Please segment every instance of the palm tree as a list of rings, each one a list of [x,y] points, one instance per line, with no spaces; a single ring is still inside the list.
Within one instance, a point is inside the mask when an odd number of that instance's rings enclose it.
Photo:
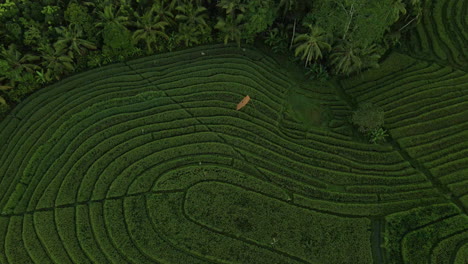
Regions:
[[[169,4],[165,5],[166,1],[162,0],[157,0],[153,3],[154,13],[159,20],[162,21],[166,22],[171,25],[176,25],[176,23],[174,20],[174,16],[173,12],[175,9],[176,0],[172,0]]]
[[[406,9],[406,5],[400,1],[403,1],[401,0],[394,0],[392,3],[393,10],[389,10],[388,17],[389,15],[394,19],[392,19],[393,21],[391,22],[396,22],[399,18],[400,17],[400,13],[404,14],[402,15],[406,14],[407,10]]]
[[[375,68],[379,67],[378,61],[380,57],[377,45],[372,45],[365,47],[357,47],[348,42],[343,42],[335,47],[333,52],[330,56],[331,60],[331,64],[334,65],[334,71],[339,74],[344,74],[349,75],[353,73],[358,72],[366,68]]]
[[[218,21],[216,25],[215,24],[215,28],[221,31],[221,36],[224,40],[224,45],[225,43],[226,45],[229,40],[235,40],[239,47],[240,47],[240,43],[242,34],[241,27],[242,27],[240,24],[242,20],[243,16],[244,15],[239,15],[234,20],[233,16],[228,16],[225,21],[223,17],[218,17]]]
[[[216,5],[219,7],[226,9],[226,15],[228,15],[234,17],[236,13],[236,11],[245,12],[246,4],[243,4],[241,0],[222,0]]]
[[[301,58],[303,61],[305,58],[305,68],[313,60],[321,59],[324,56],[322,51],[326,50],[330,51],[331,47],[328,41],[329,37],[328,33],[321,28],[317,26],[313,26],[308,23],[303,24],[309,29],[309,32],[298,36],[294,39],[294,43],[299,43],[295,50],[295,56],[301,53],[303,54]]]
[[[177,34],[175,39],[177,43],[182,42],[184,42],[185,46],[188,47],[192,46],[192,44],[198,44],[200,43],[199,39],[202,33],[201,33],[199,29],[188,24],[179,24],[179,30]]]
[[[169,25],[168,22],[162,21],[161,22],[160,17],[155,16],[154,13],[155,7],[154,9],[154,5],[151,9],[146,12],[141,16],[137,15],[137,21],[135,25],[138,29],[133,33],[132,38],[135,44],[142,40],[146,43],[147,51],[151,54],[153,50],[152,48],[152,44],[158,42],[160,36],[167,40],[169,38],[165,31],[165,26]]]
[[[19,74],[25,71],[30,73],[34,73],[34,71],[40,68],[38,65],[31,63],[40,59],[40,57],[35,55],[29,54],[25,54],[23,55],[19,52],[14,44],[10,44],[7,50],[2,46],[0,53],[0,57],[5,60],[8,64],[11,70],[19,73]]]
[[[49,79],[53,77],[58,80],[62,74],[71,72],[75,70],[75,68],[73,64],[73,60],[69,53],[68,55],[65,49],[57,46],[53,47],[50,45],[44,45],[40,48],[41,56],[43,60],[42,65],[46,68],[45,78]]]
[[[296,4],[296,0],[280,0],[280,2],[278,6],[278,10],[283,10],[282,16],[284,17],[288,11],[294,10],[293,9],[293,8]]]
[[[3,104],[3,106],[7,105],[7,103],[5,99],[1,96],[0,97],[0,106],[2,106]]]
[[[0,77],[0,91],[6,91],[12,89],[13,87],[9,85],[2,85],[1,81],[2,81],[6,78]]]
[[[120,7],[116,12],[115,7],[112,3],[108,3],[104,8],[103,11],[98,11],[97,14],[99,18],[99,22],[98,22],[94,25],[97,27],[104,28],[106,25],[111,24],[115,24],[116,26],[124,28],[128,23],[128,17],[126,17],[121,15],[121,11]],[[98,33],[101,33],[102,29],[101,31]]]
[[[189,24],[189,25],[201,27],[207,26],[206,20],[204,19],[208,17],[206,13],[207,9],[205,7],[195,6],[191,4],[184,4],[184,5],[176,7],[176,10],[180,12],[175,18],[180,22]]]
[[[344,74],[349,75],[360,71],[366,68],[375,68],[379,67],[378,61],[380,57],[379,51],[377,45],[372,45],[363,48],[354,46],[348,42],[343,42],[335,47],[332,54],[330,55],[331,63],[334,67],[335,73],[340,74]]]
[[[345,42],[338,45],[333,49],[333,53],[330,56],[332,66],[333,65],[334,69],[333,69],[336,74],[344,74],[348,75],[352,73],[360,71],[362,67],[362,61],[356,53],[357,50],[348,42]]]
[[[68,28],[62,27],[56,29],[57,33],[61,35],[58,40],[54,45],[58,47],[58,49],[63,48],[67,49],[68,51],[75,52],[79,55],[83,55],[88,49],[96,49],[97,47],[91,42],[81,38],[83,34],[82,30],[75,26],[69,25]]]

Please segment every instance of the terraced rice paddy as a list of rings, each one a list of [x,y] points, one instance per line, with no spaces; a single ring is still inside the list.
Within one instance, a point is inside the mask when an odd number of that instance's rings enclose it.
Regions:
[[[386,126],[392,138],[395,149],[399,149],[403,157],[425,176],[428,182],[450,201],[459,208],[458,212],[453,211],[445,217],[439,219],[440,215],[427,218],[433,222],[419,222],[420,226],[399,235],[401,240],[404,259],[411,263],[415,263],[426,256],[431,256],[433,263],[454,263],[455,256],[443,251],[461,248],[468,240],[468,225],[466,214],[468,207],[468,94],[467,86],[468,74],[450,67],[444,67],[434,63],[415,60],[405,55],[394,53],[386,61],[379,70],[369,71],[363,76],[343,81],[342,85],[349,95],[358,102],[372,102],[385,110],[386,118]],[[405,216],[398,214],[388,216],[387,225],[394,225],[393,220],[396,215],[404,219],[417,212],[411,211]],[[412,245],[425,245],[423,249],[408,250]]]
[[[0,125],[0,263],[321,263],[447,263],[466,264],[468,259],[468,147],[468,76],[465,70],[466,58],[455,54],[453,49],[440,49],[452,52],[444,57],[436,51],[436,34],[425,34],[429,20],[416,30],[420,33],[412,41],[416,48],[439,56],[419,60],[400,53],[392,53],[378,70],[334,84],[303,82],[292,78],[279,63],[252,47],[242,50],[233,46],[213,45],[133,60],[75,75],[34,94],[16,108]],[[389,144],[375,145],[356,141],[346,121],[355,105],[363,101],[376,103],[386,111],[386,126],[391,136]],[[462,9],[467,1],[439,1],[434,7],[437,11],[434,19],[455,12],[457,22],[443,27],[461,27],[466,23]],[[240,111],[234,110],[237,104],[247,94],[253,99]],[[467,35],[450,35],[454,45]],[[416,50],[411,56],[418,57]]]
[[[464,0],[423,0],[423,11],[421,21],[417,28],[411,35],[410,41],[406,43],[410,51],[410,55],[425,60],[434,60],[443,65],[448,65],[466,71],[468,70],[468,47],[467,43],[468,37],[468,2]]]

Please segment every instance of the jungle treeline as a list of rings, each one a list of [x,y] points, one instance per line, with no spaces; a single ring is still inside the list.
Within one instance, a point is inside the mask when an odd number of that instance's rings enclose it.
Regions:
[[[170,51],[203,44],[236,42],[239,47],[259,41],[271,47],[271,52],[287,54],[306,68],[313,77],[324,78],[334,75],[349,75],[358,73],[367,68],[378,67],[379,60],[386,51],[398,44],[402,34],[418,23],[422,13],[421,0],[199,0],[92,0],[88,1],[66,0],[6,0],[0,7],[0,113],[5,113],[27,95],[45,85],[58,80],[74,72],[102,66],[114,62],[121,62],[132,58]]]

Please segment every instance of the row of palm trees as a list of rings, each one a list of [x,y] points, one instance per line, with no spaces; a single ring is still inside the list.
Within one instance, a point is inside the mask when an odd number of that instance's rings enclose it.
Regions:
[[[141,14],[134,12],[135,20],[131,22],[127,16],[122,15],[122,8],[117,8],[112,4],[108,4],[100,11],[96,11],[99,20],[95,24],[99,34],[103,34],[105,30],[113,26],[122,31],[132,29],[131,40],[134,45],[141,45],[145,47],[147,54],[153,53],[155,48],[161,45],[161,40],[167,40],[171,38],[177,43],[181,43],[186,46],[190,46],[194,44],[200,44],[203,36],[211,36],[211,30],[206,21],[207,17],[206,8],[186,3],[182,5],[175,7],[176,0],[171,2],[157,0],[150,8]],[[35,75],[41,83],[57,80],[63,75],[74,71],[76,67],[76,60],[89,53],[89,51],[98,49],[97,44],[90,41],[85,38],[81,25],[71,23],[66,26],[61,26],[54,28],[58,39],[53,43],[42,42],[36,49],[36,54],[22,54],[15,44],[0,48],[0,59],[6,62],[9,68],[0,81],[7,85],[2,85],[4,91],[9,87],[14,87],[18,81],[27,78],[31,74]],[[166,27],[178,25],[178,32],[169,36],[166,31]],[[179,13],[174,16],[174,12]],[[95,5],[90,3],[86,4]]]
[[[35,54],[20,51],[15,44],[0,48],[0,69],[2,63],[7,65],[6,70],[0,71],[0,90],[9,90],[21,81],[40,84],[60,79],[63,75],[74,71],[78,68],[83,68],[117,60],[105,52],[113,47],[107,48],[106,36],[124,33],[128,35],[128,41],[132,47],[126,56],[165,50],[169,51],[178,46],[188,47],[211,42],[216,39],[225,42],[233,41],[240,45],[241,41],[246,39],[246,27],[245,14],[248,2],[243,0],[220,0],[215,3],[221,12],[209,10],[204,6],[212,0],[158,0],[150,1],[151,5],[145,8],[140,5],[130,8],[132,0],[120,0],[120,6],[107,1],[80,2],[75,5],[86,6],[97,20],[92,22],[92,30],[74,22],[56,25],[53,34],[57,41],[51,43],[48,37],[43,38],[33,50]],[[375,66],[379,57],[378,47],[372,45],[365,47],[358,46],[344,38],[335,42],[331,34],[318,26],[310,23],[299,23],[311,7],[311,0],[278,0],[277,8],[283,22],[276,22],[276,34],[283,40],[270,43],[281,44],[283,48],[295,46],[294,55],[300,56],[306,66],[325,60],[332,66],[336,74],[348,74],[356,72],[365,67]],[[120,59],[125,59],[122,52],[113,52],[119,55]],[[395,0],[395,2],[407,1],[416,2],[420,0]],[[400,4],[397,12],[405,12]],[[123,45],[122,39],[118,39],[116,44]],[[290,38],[291,42],[286,44],[286,38]],[[217,33],[213,34],[215,28]]]
[[[324,57],[324,53],[330,53],[328,57],[328,64],[332,67],[335,74],[342,75],[349,75],[360,71],[361,69],[373,67],[378,67],[378,61],[383,48],[379,48],[375,43],[368,45],[360,45],[357,40],[353,42],[346,38],[347,30],[344,35],[333,41],[333,36],[328,32],[316,25],[309,23],[304,23],[303,26],[306,32],[295,37],[293,32],[292,42],[297,44],[294,52],[295,56],[300,56],[304,62],[306,67],[316,62],[320,62]],[[409,14],[401,23],[403,26],[399,28],[395,35],[389,34],[389,39],[400,36],[399,32],[421,16],[422,10],[420,6],[421,0],[393,0],[392,7],[387,14],[392,21],[398,21],[401,15],[407,14],[407,6],[411,7],[413,14]],[[285,11],[298,2],[295,0],[281,0],[281,4]],[[415,17],[407,22],[406,22],[411,17]],[[349,28],[349,22],[346,27]]]
[[[294,43],[298,43],[295,49],[295,56],[301,55],[301,59],[305,62],[305,67],[309,66],[312,62],[318,61],[324,58],[324,53],[332,52],[329,57],[331,66],[333,66],[333,70],[336,74],[343,75],[347,75],[358,72],[364,68],[377,67],[380,56],[376,45],[372,45],[365,47],[356,46],[351,43],[344,40],[341,41],[332,48],[330,44],[331,35],[319,27],[306,22],[305,26],[309,29],[307,33],[301,34],[294,38]]]

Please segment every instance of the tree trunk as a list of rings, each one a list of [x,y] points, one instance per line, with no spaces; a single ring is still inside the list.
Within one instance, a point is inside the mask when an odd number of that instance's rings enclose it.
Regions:
[[[293,48],[292,47],[295,35],[296,23],[296,19],[294,19],[293,33],[290,45],[290,48],[289,49]]]

